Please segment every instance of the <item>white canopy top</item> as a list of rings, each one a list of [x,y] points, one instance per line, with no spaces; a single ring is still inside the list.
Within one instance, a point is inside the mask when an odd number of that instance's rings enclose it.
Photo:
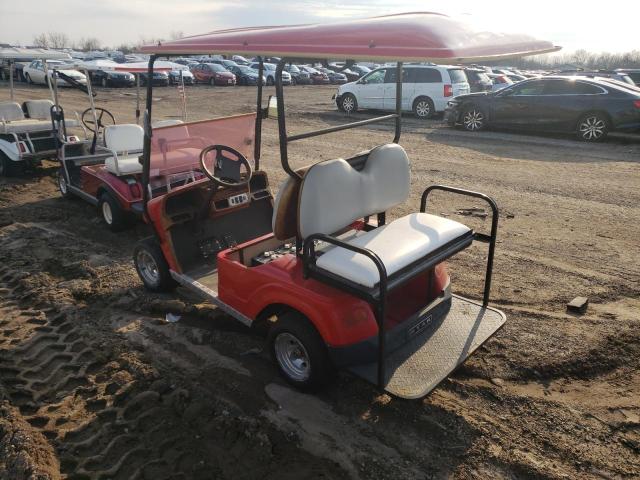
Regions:
[[[27,48],[9,47],[7,48],[0,48],[0,59],[41,59],[54,60],[52,59],[62,60],[71,59],[70,55],[67,53],[54,50],[35,48]]]

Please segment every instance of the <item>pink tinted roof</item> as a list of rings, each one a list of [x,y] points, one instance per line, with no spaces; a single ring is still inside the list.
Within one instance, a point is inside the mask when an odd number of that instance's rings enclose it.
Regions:
[[[436,63],[469,62],[491,59],[498,59],[545,53],[558,50],[552,43],[535,39],[527,35],[494,33],[476,29],[465,23],[437,13],[407,13],[327,24],[319,24],[244,28],[223,30],[142,47],[140,51],[150,54],[242,54],[299,58],[408,61],[431,61]]]

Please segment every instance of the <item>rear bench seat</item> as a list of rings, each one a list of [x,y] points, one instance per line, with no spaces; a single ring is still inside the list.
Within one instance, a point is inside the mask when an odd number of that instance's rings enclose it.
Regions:
[[[113,155],[105,159],[105,167],[107,171],[117,176],[130,175],[142,173],[142,166],[139,161],[139,157],[143,149],[144,133],[142,126],[134,124],[122,124],[118,125],[111,125],[106,127],[104,133],[105,146],[112,151]]]
[[[342,230],[356,220],[383,212],[406,201],[410,190],[410,169],[409,160],[403,148],[395,143],[377,147],[370,152],[362,170],[358,171],[343,159],[330,160],[312,166],[307,170],[299,187],[297,218],[298,236],[303,239],[317,233],[330,235]],[[473,239],[473,231],[464,225],[455,221],[425,213],[414,213],[395,220],[388,224],[361,234],[352,236],[345,242],[350,245],[367,249],[377,255],[385,266],[387,276],[391,277],[413,263],[438,252],[447,251],[449,256],[469,246]],[[317,259],[316,264],[318,268],[368,289],[375,287],[380,281],[378,270],[373,262],[361,254],[339,247],[328,247]],[[274,212],[274,226],[282,223],[282,218],[275,218],[291,209],[284,205],[278,205],[280,200],[291,196],[278,195]],[[291,191],[291,184],[282,188]],[[290,178],[287,182],[297,181]]]
[[[38,132],[49,131],[53,129],[50,121],[37,119],[25,119],[22,109],[18,103],[14,102],[2,102],[0,105],[0,134],[8,134],[13,133],[18,134]]]
[[[25,109],[30,119],[46,120],[51,127],[51,108],[54,104],[51,100],[45,99],[39,100],[31,100],[24,102]],[[77,119],[67,119],[65,116],[65,123],[68,128],[78,127],[79,123]]]

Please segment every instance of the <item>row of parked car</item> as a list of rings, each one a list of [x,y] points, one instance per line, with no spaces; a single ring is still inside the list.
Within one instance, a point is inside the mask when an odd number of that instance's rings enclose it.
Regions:
[[[402,111],[413,112],[417,118],[431,118],[442,112],[447,123],[474,132],[491,127],[522,129],[575,134],[583,141],[601,141],[611,131],[640,131],[640,89],[635,83],[632,75],[640,75],[640,70],[586,72],[577,70],[550,74],[526,72],[494,71],[483,68],[424,64],[408,64],[403,68]],[[383,66],[375,69],[357,81],[340,86],[334,98],[338,109],[348,114],[361,109],[394,110],[396,105],[396,68]],[[492,81],[492,76],[505,77],[508,81],[497,83]]]

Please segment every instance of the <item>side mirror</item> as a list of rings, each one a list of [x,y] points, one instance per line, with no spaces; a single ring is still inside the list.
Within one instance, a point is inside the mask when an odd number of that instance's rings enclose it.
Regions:
[[[278,104],[277,97],[272,95],[270,95],[268,101],[268,106],[266,110],[266,114],[265,117],[268,118],[272,118],[277,119],[278,117]]]

